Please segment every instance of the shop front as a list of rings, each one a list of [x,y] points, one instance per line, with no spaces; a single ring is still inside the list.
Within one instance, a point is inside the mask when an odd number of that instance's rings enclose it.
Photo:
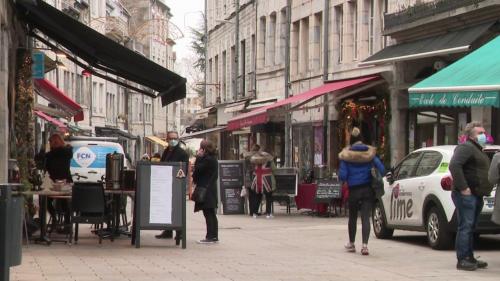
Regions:
[[[500,129],[494,120],[500,120],[499,110],[500,104],[499,94],[500,90],[500,37],[497,37],[478,49],[426,79],[418,83],[409,89],[409,129],[408,146],[410,151],[418,148],[437,145],[452,145],[461,142],[463,138],[462,131],[466,124],[471,121],[480,121],[491,136],[488,142],[493,143],[500,138]]]

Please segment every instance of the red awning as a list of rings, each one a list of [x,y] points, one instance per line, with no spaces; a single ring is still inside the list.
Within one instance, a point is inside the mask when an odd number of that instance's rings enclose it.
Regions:
[[[81,121],[85,118],[84,117],[82,107],[77,103],[67,96],[59,89],[53,84],[49,81],[45,79],[34,79],[35,86],[38,90],[39,94],[49,101],[57,105],[67,112],[74,116],[74,122]]]
[[[270,105],[261,107],[244,114],[239,115],[233,118],[228,121],[227,130],[236,130],[241,128],[265,123],[269,121],[269,111],[289,104],[308,101],[328,93],[341,90],[361,84],[366,82],[380,79],[380,76],[370,76],[366,77],[354,79],[338,81],[325,84],[321,86],[308,91],[276,102]]]
[[[35,109],[34,113],[38,116],[51,123],[58,127],[60,131],[66,132],[67,131],[67,127],[65,124],[58,120],[40,111],[36,111]]]

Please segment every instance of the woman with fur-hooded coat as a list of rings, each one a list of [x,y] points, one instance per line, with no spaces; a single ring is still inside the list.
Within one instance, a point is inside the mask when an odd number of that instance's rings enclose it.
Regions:
[[[355,127],[352,131],[350,141],[351,146],[345,148],[339,153],[340,165],[339,177],[342,182],[347,182],[349,189],[349,221],[348,225],[349,231],[349,242],[345,246],[346,250],[350,252],[355,252],[355,240],[358,211],[361,211],[362,225],[362,237],[363,243],[361,253],[368,256],[368,250],[367,245],[370,232],[370,218],[375,196],[375,192],[371,185],[372,177],[371,169],[374,167],[383,175],[385,171],[383,164],[376,155],[376,148],[362,143],[363,138],[359,129]]]

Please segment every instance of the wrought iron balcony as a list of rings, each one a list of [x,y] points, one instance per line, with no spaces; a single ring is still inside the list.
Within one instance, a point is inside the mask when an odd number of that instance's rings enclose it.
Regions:
[[[400,11],[395,13],[387,14],[384,16],[384,20],[385,30],[390,29],[397,26],[411,23],[418,20],[436,15],[454,10],[460,8],[469,6],[473,6],[478,7],[479,3],[486,0],[436,0],[436,1],[418,4],[408,7],[407,7]]]

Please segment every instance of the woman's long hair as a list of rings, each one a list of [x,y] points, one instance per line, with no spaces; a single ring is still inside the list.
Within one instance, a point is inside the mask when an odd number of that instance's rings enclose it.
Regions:
[[[65,142],[61,135],[57,134],[52,134],[49,139],[50,149],[52,150],[57,148],[64,147],[65,146]]]
[[[205,152],[208,155],[216,155],[216,149],[214,145],[211,141],[204,139],[206,140],[201,141],[200,146]]]

